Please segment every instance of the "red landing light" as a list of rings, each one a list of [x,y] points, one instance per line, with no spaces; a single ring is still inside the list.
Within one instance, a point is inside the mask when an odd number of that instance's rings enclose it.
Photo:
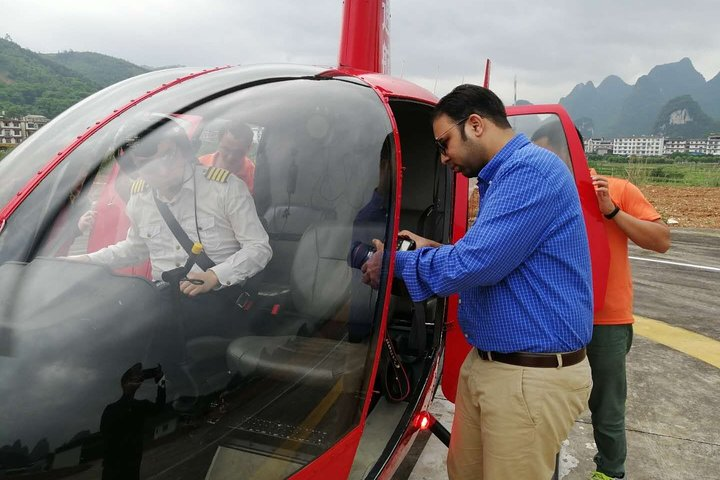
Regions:
[[[430,427],[432,422],[430,414],[427,412],[420,412],[415,418],[413,424],[417,430],[425,430]]]

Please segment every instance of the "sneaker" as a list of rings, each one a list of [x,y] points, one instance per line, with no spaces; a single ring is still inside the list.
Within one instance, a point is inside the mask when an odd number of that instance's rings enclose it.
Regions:
[[[598,471],[594,471],[591,475],[590,480],[624,480],[625,477],[611,477],[603,473]]]

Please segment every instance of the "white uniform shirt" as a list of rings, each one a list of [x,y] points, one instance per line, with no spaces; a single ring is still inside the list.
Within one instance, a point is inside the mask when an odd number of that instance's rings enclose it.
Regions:
[[[253,200],[245,183],[233,175],[210,175],[222,181],[206,178],[207,167],[196,165],[185,169],[185,181],[179,193],[172,199],[158,198],[165,201],[178,222],[191,240],[201,242],[207,254],[217,265],[212,268],[223,287],[243,282],[265,268],[272,256],[267,234],[258,218]],[[162,272],[184,265],[188,256],[163,219],[153,199],[153,189],[147,188],[131,195],[126,211],[131,223],[126,239],[88,255],[91,261],[117,268],[136,264],[150,257],[153,279],[160,280]],[[191,271],[202,271],[198,265],[194,265]],[[197,204],[197,224],[196,219],[195,200]]]

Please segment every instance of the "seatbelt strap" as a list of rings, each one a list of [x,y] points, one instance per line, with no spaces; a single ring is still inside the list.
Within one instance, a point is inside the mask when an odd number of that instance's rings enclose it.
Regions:
[[[179,223],[166,204],[162,202],[154,195],[153,196],[155,203],[162,217],[174,236],[188,255],[188,258],[194,258],[196,264],[204,271],[216,265],[208,256],[204,249],[198,254],[194,254],[192,250],[194,242],[190,240],[187,234],[182,228]]]

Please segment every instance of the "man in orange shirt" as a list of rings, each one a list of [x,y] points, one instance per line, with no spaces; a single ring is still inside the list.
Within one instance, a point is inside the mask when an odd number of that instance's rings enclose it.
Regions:
[[[593,385],[589,401],[595,441],[598,451],[594,459],[597,470],[591,475],[591,480],[606,480],[624,477],[627,448],[625,432],[625,406],[627,389],[625,358],[631,347],[633,332],[633,294],[631,270],[628,255],[628,238],[642,248],[663,253],[670,247],[670,231],[655,209],[636,186],[626,180],[599,176],[591,169],[591,173],[599,207],[606,219],[605,224],[610,250],[610,266],[606,296],[603,309],[595,314],[592,340],[586,349],[592,372]]]
[[[253,191],[255,168],[255,164],[246,156],[252,144],[254,135],[252,130],[247,124],[238,122],[230,122],[221,133],[220,141],[218,147],[218,151],[214,153],[205,155],[199,158],[200,163],[206,166],[220,167],[229,171],[245,182],[252,195]]]

